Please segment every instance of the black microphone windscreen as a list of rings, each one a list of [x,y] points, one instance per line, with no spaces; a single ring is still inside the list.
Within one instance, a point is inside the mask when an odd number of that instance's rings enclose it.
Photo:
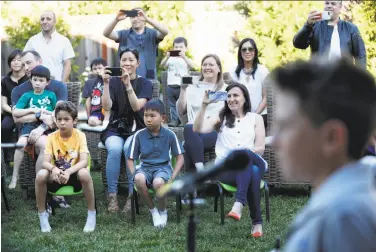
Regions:
[[[235,150],[231,152],[225,160],[224,167],[226,167],[226,169],[235,170],[241,170],[245,169],[248,165],[250,161],[249,155],[247,154],[247,150]]]

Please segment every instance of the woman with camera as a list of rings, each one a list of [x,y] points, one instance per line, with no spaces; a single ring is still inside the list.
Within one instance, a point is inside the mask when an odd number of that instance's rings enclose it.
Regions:
[[[238,149],[243,149],[247,151],[250,161],[247,167],[243,170],[229,171],[220,175],[219,179],[221,182],[233,185],[237,187],[237,191],[235,195],[235,202],[228,216],[240,221],[243,206],[248,203],[249,210],[253,225],[251,233],[253,237],[257,238],[263,236],[262,227],[262,217],[260,207],[261,196],[260,187],[261,179],[267,168],[267,164],[261,156],[265,149],[265,130],[262,117],[259,114],[251,112],[251,104],[247,88],[242,84],[233,82],[227,87],[228,97],[219,113],[213,115],[209,118],[204,116],[209,105],[214,103],[209,97],[207,91],[205,92],[201,107],[195,119],[193,126],[193,131],[204,134],[217,130],[218,136],[215,146],[216,158],[216,163],[226,158],[231,151]]]
[[[267,108],[266,93],[266,89],[264,85],[264,80],[269,73],[269,70],[263,65],[261,65],[258,56],[258,50],[257,46],[255,42],[252,38],[245,38],[240,42],[238,50],[238,57],[237,55],[238,64],[234,70],[235,71],[230,72],[231,78],[235,81],[240,83],[246,86],[248,90],[250,96],[250,100],[252,105],[252,112],[262,115],[264,122],[265,129],[267,126]]]
[[[107,150],[106,174],[108,187],[108,212],[115,212],[119,210],[117,197],[118,181],[120,170],[122,152],[126,156],[128,148],[131,142],[132,136],[134,132],[145,127],[143,120],[143,107],[147,101],[152,98],[152,83],[144,77],[137,76],[136,70],[140,64],[138,50],[126,49],[120,52],[120,66],[122,69],[122,75],[119,77],[110,77],[111,73],[107,68],[103,77],[104,85],[102,99],[103,108],[107,111],[111,110],[111,116],[107,127],[100,137]],[[133,181],[131,175],[127,167],[127,173],[129,185],[129,196],[133,191]],[[128,198],[124,207],[124,212],[130,211],[131,202],[130,198]]]
[[[177,109],[183,122],[188,120],[188,124],[184,127],[184,137],[185,141],[184,146],[185,151],[184,156],[187,171],[194,172],[203,168],[204,156],[204,151],[213,149],[217,138],[217,133],[215,130],[203,134],[194,132],[192,126],[196,116],[200,109],[204,92],[209,89],[213,91],[225,91],[226,86],[223,80],[222,66],[219,57],[214,54],[209,54],[204,56],[201,63],[201,73],[198,84],[192,84],[190,85],[182,84],[179,98],[177,102]],[[209,105],[207,110],[206,117],[210,117],[217,114],[223,106],[225,102],[221,101]]]

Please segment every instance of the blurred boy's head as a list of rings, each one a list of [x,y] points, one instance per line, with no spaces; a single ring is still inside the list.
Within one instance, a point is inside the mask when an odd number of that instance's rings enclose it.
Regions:
[[[32,86],[34,90],[34,93],[39,94],[43,93],[43,90],[44,92],[46,86],[50,83],[50,73],[49,69],[42,65],[38,65],[31,70],[31,75],[30,75]]]
[[[72,102],[68,101],[59,101],[56,106],[55,109],[55,114],[56,122],[58,129],[62,132],[68,133],[71,132],[78,120],[77,118],[78,114],[77,108],[76,107]]]
[[[174,50],[180,50],[185,53],[187,49],[187,40],[183,37],[178,37],[174,39],[173,44]]]
[[[107,65],[106,61],[102,58],[95,58],[91,63],[90,67],[92,72],[97,75],[103,75],[104,71],[104,70]]]
[[[276,69],[271,73],[276,84],[276,126],[274,140],[274,144],[281,162],[281,167],[286,175],[298,180],[311,181],[317,185],[339,168],[352,161],[360,159],[363,155],[368,141],[375,126],[376,104],[376,87],[374,78],[366,71],[356,67],[350,62],[345,59],[327,63],[322,57],[308,62],[298,61]]]
[[[163,103],[163,102],[158,99],[152,99],[145,104],[144,109],[144,122],[146,126],[149,130],[154,130],[159,128],[165,119],[166,118],[165,111],[165,107]]]

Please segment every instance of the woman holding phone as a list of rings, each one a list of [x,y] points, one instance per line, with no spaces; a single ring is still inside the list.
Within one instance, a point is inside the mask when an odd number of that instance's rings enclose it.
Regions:
[[[238,57],[237,55],[238,64],[234,70],[230,73],[231,77],[234,81],[238,82],[246,86],[248,90],[250,96],[250,100],[252,105],[252,112],[262,115],[264,122],[265,129],[267,126],[267,110],[266,93],[266,89],[263,83],[266,77],[269,73],[269,70],[265,66],[261,65],[258,56],[258,50],[257,46],[255,42],[252,38],[245,38],[240,42],[238,50]]]
[[[235,202],[228,216],[240,221],[243,206],[248,202],[249,210],[253,225],[252,230],[252,236],[257,238],[263,236],[262,227],[262,217],[260,207],[261,195],[260,190],[260,183],[263,175],[267,168],[267,164],[261,156],[265,149],[265,130],[262,117],[258,114],[253,112],[247,88],[243,84],[232,82],[227,88],[228,96],[227,100],[219,113],[208,118],[204,116],[209,105],[213,102],[208,95],[208,91],[205,92],[200,110],[195,119],[193,126],[193,131],[204,134],[217,130],[218,134],[215,147],[216,157],[216,163],[226,158],[229,153],[236,149],[245,149],[251,161],[246,169],[238,171],[230,171],[220,175],[219,180],[225,183],[234,185],[238,188],[235,197]]]
[[[111,114],[108,126],[101,135],[101,140],[108,152],[106,166],[106,174],[108,186],[108,212],[115,212],[119,210],[117,197],[118,183],[122,152],[126,155],[129,146],[134,132],[145,127],[143,120],[143,107],[152,97],[152,83],[147,79],[136,74],[136,70],[140,64],[138,50],[126,49],[120,52],[120,66],[122,69],[122,75],[119,77],[110,77],[110,71],[106,68],[103,78],[104,85],[102,98],[103,108],[107,111],[111,110]],[[127,167],[127,173],[129,185],[129,196],[133,191],[133,181],[131,175]],[[128,198],[124,207],[124,212],[130,211],[131,202],[130,198]]]
[[[189,85],[185,84],[182,84],[179,98],[177,102],[177,109],[182,122],[188,122],[184,129],[184,137],[185,141],[184,146],[185,152],[184,157],[185,159],[186,169],[191,172],[203,169],[204,155],[204,151],[213,149],[217,138],[217,132],[214,130],[203,134],[194,132],[192,125],[200,109],[202,102],[202,98],[205,90],[220,91],[224,91],[227,85],[224,84],[222,73],[222,66],[219,57],[214,54],[209,54],[204,56],[201,63],[201,73],[198,83]],[[210,117],[216,115],[224,105],[224,101],[219,101],[208,106],[205,117]]]

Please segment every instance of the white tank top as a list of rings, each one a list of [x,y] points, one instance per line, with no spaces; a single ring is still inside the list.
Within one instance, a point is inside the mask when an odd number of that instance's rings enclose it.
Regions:
[[[256,126],[255,117],[256,113],[248,112],[242,119],[236,118],[235,121],[233,129],[226,126],[225,127],[226,119],[224,119],[223,123],[218,133],[215,149],[216,155],[216,162],[226,157],[233,150],[238,149],[242,149],[246,148],[252,150],[255,145],[255,124]]]

